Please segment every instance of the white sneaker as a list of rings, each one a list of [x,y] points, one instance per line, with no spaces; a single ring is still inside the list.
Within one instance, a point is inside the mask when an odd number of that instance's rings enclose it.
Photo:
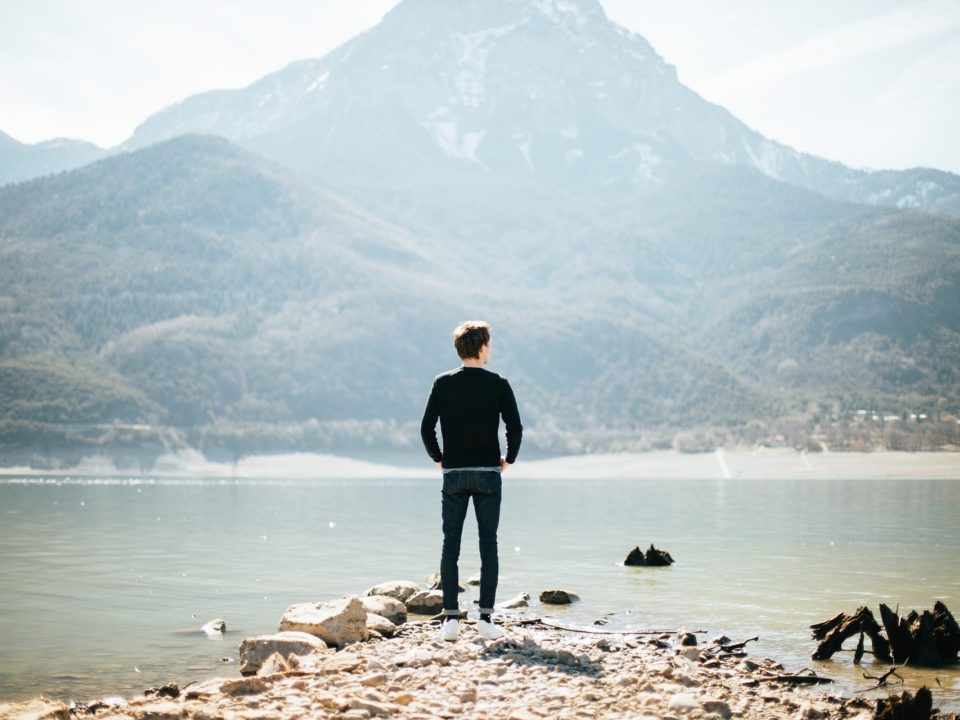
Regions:
[[[458,639],[459,629],[459,621],[455,617],[450,619],[445,619],[441,626],[439,634],[442,640],[454,642]]]
[[[479,633],[485,638],[489,640],[496,640],[504,636],[504,632],[497,626],[490,622],[483,620],[478,620],[476,626]]]

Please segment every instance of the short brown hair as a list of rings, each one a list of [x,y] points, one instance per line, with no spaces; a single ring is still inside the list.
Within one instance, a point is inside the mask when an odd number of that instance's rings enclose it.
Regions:
[[[465,359],[478,358],[481,348],[490,341],[490,332],[491,326],[485,321],[466,321],[457,326],[453,332],[454,345],[460,358]]]

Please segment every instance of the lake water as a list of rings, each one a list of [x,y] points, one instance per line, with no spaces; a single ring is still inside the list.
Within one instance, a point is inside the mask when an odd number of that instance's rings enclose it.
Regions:
[[[377,582],[398,579],[422,580],[440,566],[440,480],[320,480],[316,481],[0,478],[0,701],[39,695],[86,700],[108,694],[130,695],[159,684],[237,673],[237,646],[242,637],[274,631],[287,605],[357,593]],[[930,608],[940,598],[960,617],[960,534],[957,527],[960,481],[756,480],[653,480],[551,481],[513,479],[506,475],[500,533],[501,579],[498,600],[558,586],[576,591],[583,601],[566,609],[533,608],[569,624],[588,624],[610,612],[614,627],[633,629],[703,629],[707,640],[722,632],[737,641],[760,635],[749,647],[753,656],[771,656],[795,671],[807,666],[838,680],[837,691],[847,693],[870,686],[845,652],[833,662],[812,664],[809,625],[866,603],[876,614],[880,602],[906,610]],[[908,672],[908,686],[929,685],[942,709],[960,709],[960,669]],[[652,543],[671,552],[677,562],[670,568],[630,568],[620,565],[629,548]],[[466,525],[461,562],[462,578],[479,570],[475,528]],[[219,616],[230,631],[220,639],[186,631]],[[471,589],[464,598],[471,607],[477,592]]]

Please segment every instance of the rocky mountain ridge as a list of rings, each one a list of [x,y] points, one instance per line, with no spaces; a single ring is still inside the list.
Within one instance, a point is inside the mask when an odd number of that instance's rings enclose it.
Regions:
[[[118,150],[135,149],[185,133],[217,134],[282,163],[332,182],[368,183],[371,177],[407,177],[410,170],[432,176],[454,167],[570,185],[592,192],[643,187],[669,172],[675,163],[694,162],[743,166],[788,183],[848,201],[957,215],[960,199],[960,176],[927,169],[875,172],[860,171],[789,148],[750,129],[724,109],[706,101],[677,81],[675,72],[641,36],[610,22],[596,0],[467,0],[454,6],[437,0],[403,0],[374,27],[321,59],[296,62],[240,90],[216,91],[194,96],[150,116]],[[6,176],[20,178],[49,171],[49,165],[33,170],[10,168]]]

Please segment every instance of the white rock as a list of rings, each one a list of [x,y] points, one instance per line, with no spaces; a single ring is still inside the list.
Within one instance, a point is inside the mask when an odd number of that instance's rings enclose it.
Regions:
[[[204,624],[201,628],[202,631],[208,635],[214,636],[215,635],[221,635],[226,632],[226,625],[224,619],[216,618]]]
[[[242,678],[244,679],[229,680],[223,683],[220,689],[223,694],[237,696],[263,693],[268,687],[267,683],[260,678]],[[182,711],[179,703],[174,706],[179,709],[176,716],[180,715]]]
[[[421,667],[429,665],[433,663],[436,657],[433,653],[422,649],[413,649],[393,659],[393,663],[398,666],[415,667]]]
[[[387,679],[386,673],[381,672],[372,672],[361,677],[360,684],[369,687],[376,687],[384,685]]]
[[[515,609],[529,606],[529,601],[530,597],[528,593],[522,593],[514,598],[498,604],[498,607],[502,609]]]
[[[327,602],[298,604],[289,607],[281,619],[279,629],[283,631],[297,631],[306,632],[318,637],[328,645],[341,647],[350,643],[366,640],[369,635],[366,625],[366,612],[359,598],[355,597],[347,597]]]
[[[390,619],[377,614],[367,612],[366,623],[368,630],[375,631],[385,637],[391,637],[395,634],[397,627]]]
[[[700,681],[691,675],[678,671],[673,674],[672,679],[673,681],[686,687],[697,687],[701,685]]]
[[[423,615],[434,615],[442,611],[443,607],[443,594],[439,591],[422,591],[406,600],[406,608],[409,613]]]
[[[272,674],[285,672],[293,669],[290,663],[278,652],[268,657],[263,663],[258,671],[258,675],[268,676]]]
[[[326,652],[327,644],[314,635],[303,632],[281,632],[274,634],[244,639],[239,646],[240,663],[239,667],[241,674],[247,675],[256,674],[267,659],[276,652],[285,658],[292,654],[300,656],[315,652]]]
[[[366,591],[366,596],[384,596],[393,598],[401,602],[405,602],[410,597],[420,591],[419,585],[412,581],[404,581],[402,580],[383,583],[373,586]]]
[[[668,709],[685,711],[693,709],[698,706],[695,698],[691,695],[684,693],[677,693],[671,697],[668,703]]]
[[[406,623],[407,615],[407,609],[404,603],[394,597],[382,595],[374,595],[366,597],[360,598],[366,612],[381,616],[389,620],[395,625]]]
[[[691,646],[681,648],[678,654],[685,659],[696,662],[700,659],[701,651],[699,648]]]

